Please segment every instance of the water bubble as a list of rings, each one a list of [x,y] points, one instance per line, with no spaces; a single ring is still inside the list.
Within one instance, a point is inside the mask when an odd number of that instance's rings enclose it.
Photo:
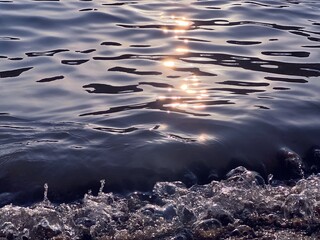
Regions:
[[[238,167],[237,167],[226,174],[227,181],[232,181],[249,185],[255,184],[253,185],[265,185],[265,182],[263,178],[259,173],[252,171],[247,170],[245,167],[241,166],[240,166]]]
[[[196,221],[197,219],[193,211],[183,206],[178,209],[178,215],[180,219],[181,222],[185,225],[191,224],[192,223]]]
[[[2,235],[6,236],[8,240],[9,238],[10,240],[10,235],[12,238],[12,240],[14,236],[17,235],[18,230],[12,222],[6,222],[2,224],[0,229],[0,233],[1,233],[0,235]]]
[[[300,218],[309,219],[313,217],[313,209],[312,202],[303,195],[299,194],[290,194],[285,200],[282,207],[283,207],[284,213],[285,218],[289,219],[294,218]]]
[[[174,205],[170,204],[166,206],[165,207],[163,210],[163,216],[166,220],[170,221],[175,217],[177,216],[176,209]]]
[[[33,227],[32,231],[33,235],[29,237],[31,237],[33,239],[49,239],[54,237],[60,234],[62,231],[61,227],[58,225],[51,225],[47,219],[46,218],[42,218],[38,224]]]
[[[205,217],[202,218],[204,219],[208,219],[212,218],[216,219],[220,221],[223,226],[230,224],[228,223],[232,223],[235,221],[231,213],[228,211],[224,209],[220,206],[219,205],[215,205],[210,207],[206,213]]]
[[[30,239],[29,238],[30,233],[29,229],[25,228],[24,228],[22,232],[22,237],[20,237],[24,240]]]
[[[153,193],[158,196],[163,197],[168,196],[172,196],[176,194],[180,194],[187,191],[186,186],[181,182],[170,182],[172,183],[164,182],[160,182],[156,183],[153,189]]]

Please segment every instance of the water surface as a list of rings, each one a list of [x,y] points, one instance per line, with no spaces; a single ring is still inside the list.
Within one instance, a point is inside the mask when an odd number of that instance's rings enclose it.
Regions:
[[[229,169],[239,164],[260,172],[264,176],[277,173],[280,166],[277,156],[280,148],[290,149],[303,157],[313,145],[320,145],[320,61],[320,20],[319,16],[320,4],[316,1],[188,1],[18,1],[0,1],[0,98],[0,199],[2,204],[14,201],[21,202],[42,198],[43,183],[49,183],[51,200],[75,199],[90,189],[98,191],[100,179],[106,179],[106,191],[150,190],[157,181],[182,180],[189,185],[222,178]]]

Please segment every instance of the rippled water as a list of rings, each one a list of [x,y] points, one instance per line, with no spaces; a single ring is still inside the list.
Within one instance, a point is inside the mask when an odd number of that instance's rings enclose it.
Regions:
[[[190,185],[222,178],[233,167],[241,165],[260,172],[265,179],[270,173],[281,179],[286,174],[279,160],[279,150],[296,153],[305,159],[311,146],[320,145],[320,50],[320,2],[307,0],[266,1],[166,1],[70,1],[10,1],[0,1],[0,166],[0,195],[1,205],[11,202],[24,203],[42,198],[44,182],[50,186],[49,198],[56,201],[79,198],[90,189],[98,192],[100,179],[106,179],[106,191],[150,190],[157,181],[181,180]]]

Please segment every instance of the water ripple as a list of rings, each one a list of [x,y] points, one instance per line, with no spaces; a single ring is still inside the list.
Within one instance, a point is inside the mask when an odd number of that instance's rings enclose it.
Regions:
[[[285,147],[303,156],[305,151],[313,145],[320,145],[319,100],[320,56],[319,3],[315,1],[290,0],[280,1],[245,0],[193,1],[92,1],[86,0],[54,1],[46,0],[24,1],[0,1],[0,79],[1,83],[0,120],[0,162],[0,204],[7,199],[26,199],[30,196],[39,196],[39,188],[48,180],[58,196],[60,188],[76,197],[85,188],[89,188],[102,178],[110,179],[110,190],[140,188],[123,174],[133,172],[148,185],[152,185],[148,178],[151,174],[157,180],[180,180],[202,183],[216,175],[221,176],[234,164],[241,164],[266,176],[270,173],[276,173],[280,165],[277,153],[280,148]],[[69,180],[61,182],[67,175]]]

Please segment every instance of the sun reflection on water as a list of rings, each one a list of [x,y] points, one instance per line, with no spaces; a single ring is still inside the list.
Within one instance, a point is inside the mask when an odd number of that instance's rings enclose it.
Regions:
[[[179,19],[175,21],[178,26],[185,27],[189,27],[192,23],[189,21],[185,20],[185,18],[181,18],[183,19]]]
[[[175,51],[179,53],[188,53],[189,51],[190,50],[186,47],[178,47],[178,49],[177,47]]]
[[[159,95],[157,99],[164,102],[164,107],[173,109],[172,111],[177,110],[181,111],[200,111],[206,108],[205,102],[209,96],[206,90],[201,89],[201,82],[198,76],[193,73],[186,76],[181,77],[181,84],[172,88],[172,87],[167,88],[167,94]],[[190,48],[187,46],[188,40],[184,38],[182,40],[181,35],[185,33],[192,28],[193,23],[184,17],[178,17],[174,15],[166,17],[163,13],[160,18],[165,22],[164,27],[162,27],[162,31],[166,34],[173,34],[173,38],[180,42],[183,41],[183,44],[179,44],[174,50],[175,54],[182,55],[190,53]],[[170,69],[170,71],[179,71],[179,67],[181,69],[191,67],[189,66],[183,66],[181,61],[179,61],[173,57],[174,58],[167,58],[162,60],[162,65]],[[166,112],[170,113],[171,111],[169,110]]]
[[[167,60],[163,61],[163,64],[164,66],[172,68],[175,67],[175,62],[172,60]]]
[[[170,31],[172,31],[177,34],[185,33],[186,31],[192,27],[193,23],[185,18],[186,17],[177,17],[173,15],[169,17],[166,17],[166,16],[162,14],[161,17],[162,20],[166,22],[166,25],[162,27],[162,31],[165,33],[167,33]]]

